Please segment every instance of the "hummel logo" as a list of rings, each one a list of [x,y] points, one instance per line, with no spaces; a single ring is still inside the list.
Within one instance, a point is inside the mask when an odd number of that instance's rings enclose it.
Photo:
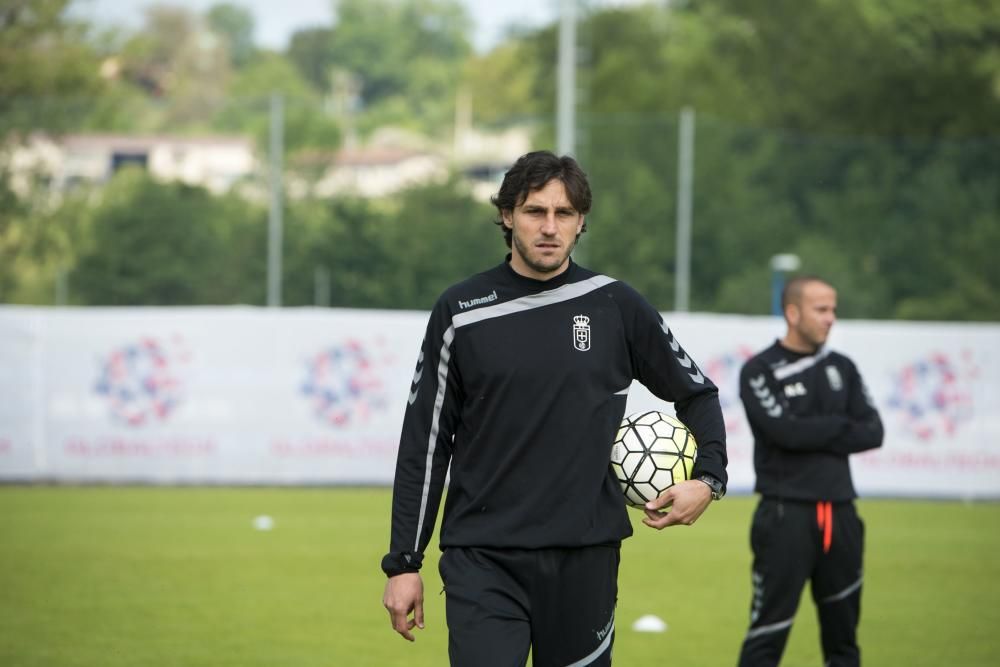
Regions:
[[[764,374],[760,374],[756,377],[748,380],[752,390],[757,397],[761,405],[767,412],[769,416],[776,418],[781,416],[783,411],[780,403],[779,403],[766,385]]]
[[[412,405],[416,399],[419,392],[420,384],[419,385],[423,372],[423,365],[424,357],[423,350],[420,351],[415,372],[411,385],[411,389],[408,400],[408,404]]]
[[[603,640],[608,634],[614,630],[614,617],[612,613],[612,616],[606,625],[601,629],[595,631],[599,641],[603,641]]]
[[[495,301],[499,298],[495,290],[488,295],[481,297],[472,299],[467,301],[459,300],[458,303],[459,308],[463,310],[475,306]]]
[[[665,322],[661,322],[661,328],[668,338],[668,342],[670,347],[681,366],[687,369],[693,368],[694,373],[688,373],[688,375],[695,383],[704,384],[704,377],[698,368],[694,366],[692,361],[681,348],[675,337],[674,338]]]

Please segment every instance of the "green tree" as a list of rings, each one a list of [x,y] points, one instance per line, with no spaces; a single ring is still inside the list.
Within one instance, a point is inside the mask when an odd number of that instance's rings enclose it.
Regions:
[[[196,15],[185,9],[168,5],[152,5],[146,9],[144,27],[124,42],[118,57],[124,81],[144,91],[148,98],[159,102],[146,108],[153,121],[149,123],[159,130],[168,129],[175,134],[179,129],[205,130],[209,119],[223,104],[226,85],[230,74],[229,63],[224,42],[203,26]]]
[[[385,222],[385,206],[376,201],[355,197],[338,197],[330,201],[310,200],[293,203],[286,217],[286,236],[283,298],[286,305],[311,305],[315,303],[317,272],[326,272],[331,305],[342,307],[387,307],[384,277],[397,259],[398,252],[379,243],[378,231]]]
[[[63,217],[48,196],[48,174],[12,163],[13,154],[31,132],[59,133],[71,128],[87,113],[89,101],[105,88],[99,75],[100,61],[99,51],[90,44],[88,26],[67,16],[68,0],[7,0],[0,3],[0,302],[31,303],[50,303],[54,300],[56,275],[71,261],[74,231],[71,217]]]
[[[287,53],[288,57],[295,65],[301,75],[315,87],[317,91],[324,93],[330,89],[331,83],[331,76],[336,59],[333,49],[333,41],[334,33],[333,29],[325,27],[313,27],[299,30],[292,35]]]
[[[498,263],[508,252],[500,230],[493,223],[497,213],[491,207],[474,199],[457,180],[407,189],[388,203],[390,207],[385,218],[375,231],[380,244],[385,250],[392,271],[381,271],[377,274],[384,300],[384,307],[430,309],[442,291],[453,284]]]
[[[812,0],[806,3],[793,0],[696,0],[688,4],[687,12],[713,18],[723,15],[745,27],[741,32],[719,33],[705,45],[717,56],[715,65],[740,74],[755,102],[728,110],[730,114],[751,112],[756,119],[785,129],[890,137],[928,137],[977,136],[1000,120],[1000,103],[996,89],[1000,52],[1000,5],[972,0],[934,0],[914,4],[905,0]]]
[[[492,222],[494,215],[492,208],[474,199],[456,179],[447,182],[413,187],[380,201],[343,196],[330,201],[309,200],[294,203],[287,212],[284,283],[284,302],[288,305],[309,305],[314,303],[316,269],[328,271],[331,305],[343,307],[428,309],[445,288],[501,260],[506,251],[501,233]]]
[[[103,87],[99,74],[99,56],[87,41],[86,25],[65,17],[70,0],[4,0],[0,5],[0,139],[7,139],[12,131],[22,133],[39,129],[60,130],[71,126],[85,108],[85,100],[100,93]]]
[[[82,196],[72,195],[64,198],[61,206],[55,207],[45,198],[37,195],[25,196],[23,192],[14,191],[11,172],[0,165],[0,303],[49,304],[55,301],[57,280],[73,262],[74,248],[80,236],[78,217],[71,212],[86,204]],[[36,174],[38,181],[30,186],[33,192],[45,193],[45,182]],[[27,175],[22,172],[18,177],[23,181]]]
[[[249,62],[255,50],[253,38],[255,25],[254,16],[248,9],[228,2],[212,5],[206,15],[206,19],[210,29],[225,40],[230,62],[233,67],[238,69]]]
[[[294,153],[303,149],[332,149],[340,145],[341,135],[339,124],[323,107],[320,97],[297,71],[288,59],[279,54],[262,53],[234,75],[226,91],[226,105],[214,119],[215,127],[230,132],[244,133],[255,137],[259,149],[265,154],[268,148],[271,119],[271,94],[276,93],[283,97],[284,139],[286,153]]]
[[[181,305],[230,303],[236,286],[242,284],[242,276],[232,274],[233,263],[227,260],[224,226],[236,217],[223,201],[212,197],[206,190],[177,183],[163,184],[155,181],[142,171],[127,168],[118,173],[101,192],[100,201],[88,216],[86,238],[70,277],[70,294],[73,302],[88,305]]]
[[[867,0],[794,2],[693,0],[663,8],[649,6],[599,11],[585,17],[580,27],[581,56],[578,152],[595,180],[596,199],[587,258],[596,269],[614,272],[654,295],[670,294],[672,271],[677,112],[685,104],[698,110],[695,168],[695,212],[692,303],[696,309],[768,312],[768,261],[777,252],[799,253],[807,270],[823,271],[847,288],[844,313],[866,317],[995,317],[996,273],[970,240],[991,240],[991,225],[1000,226],[994,177],[998,164],[995,136],[1000,105],[1000,7],[974,1],[915,3]],[[536,88],[543,124],[554,115],[555,28],[548,28],[526,38],[526,50],[540,66]],[[671,305],[666,297],[654,296],[658,306]],[[551,144],[552,133],[544,132],[541,145]]]
[[[594,192],[594,206],[587,218],[587,232],[580,238],[586,264],[628,282],[661,308],[669,307],[673,300],[674,227],[673,222],[676,204],[672,184],[677,182],[673,163],[676,129],[669,119],[647,119],[642,123],[603,122],[600,118],[588,117],[581,125],[590,135],[581,158]]]
[[[465,59],[471,50],[467,37],[471,23],[462,5],[455,0],[341,0],[337,5],[337,21],[332,34],[331,57],[336,66],[347,70],[360,79],[365,125],[369,129],[385,124],[393,124],[416,128],[440,135],[442,128],[449,127],[454,107],[456,88]]]
[[[521,39],[501,44],[486,54],[470,56],[466,62],[462,77],[462,87],[469,96],[472,106],[473,120],[477,125],[496,128],[524,122],[534,122],[542,110],[549,107],[538,94],[536,86],[541,76],[542,63],[532,56],[529,45]]]

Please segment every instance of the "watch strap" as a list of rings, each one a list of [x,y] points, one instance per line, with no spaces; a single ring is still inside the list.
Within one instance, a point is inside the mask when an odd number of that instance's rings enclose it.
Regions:
[[[705,483],[710,489],[713,500],[720,500],[725,495],[725,491],[721,482],[711,475],[704,474],[697,477],[698,481]]]

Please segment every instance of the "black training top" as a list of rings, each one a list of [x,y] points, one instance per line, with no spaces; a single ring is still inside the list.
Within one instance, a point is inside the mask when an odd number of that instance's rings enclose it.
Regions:
[[[811,355],[791,351],[777,342],[752,358],[743,366],[740,377],[740,394],[755,440],[754,461],[756,476],[755,490],[766,497],[808,501],[845,501],[856,497],[848,461],[849,454],[879,447],[883,438],[882,423],[853,362],[845,356],[824,348]]]
[[[612,444],[626,407],[627,392],[634,377],[660,398],[674,403],[678,417],[691,429],[699,445],[694,474],[706,473],[727,482],[724,425],[716,388],[685,353],[653,307],[628,285],[575,265],[547,282],[519,276],[507,262],[447,289],[431,311],[404,417],[393,490],[391,546],[382,566],[388,574],[418,569],[431,535],[450,462],[450,480],[440,538],[441,545],[510,548],[568,547],[617,543],[632,533],[623,498],[609,463]]]

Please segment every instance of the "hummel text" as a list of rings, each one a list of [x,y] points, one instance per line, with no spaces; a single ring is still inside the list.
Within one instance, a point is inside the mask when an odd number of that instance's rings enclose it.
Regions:
[[[459,300],[458,303],[459,308],[463,310],[469,308],[479,305],[495,301],[499,298],[498,297],[495,290],[492,293],[486,296],[472,299],[467,301]]]

